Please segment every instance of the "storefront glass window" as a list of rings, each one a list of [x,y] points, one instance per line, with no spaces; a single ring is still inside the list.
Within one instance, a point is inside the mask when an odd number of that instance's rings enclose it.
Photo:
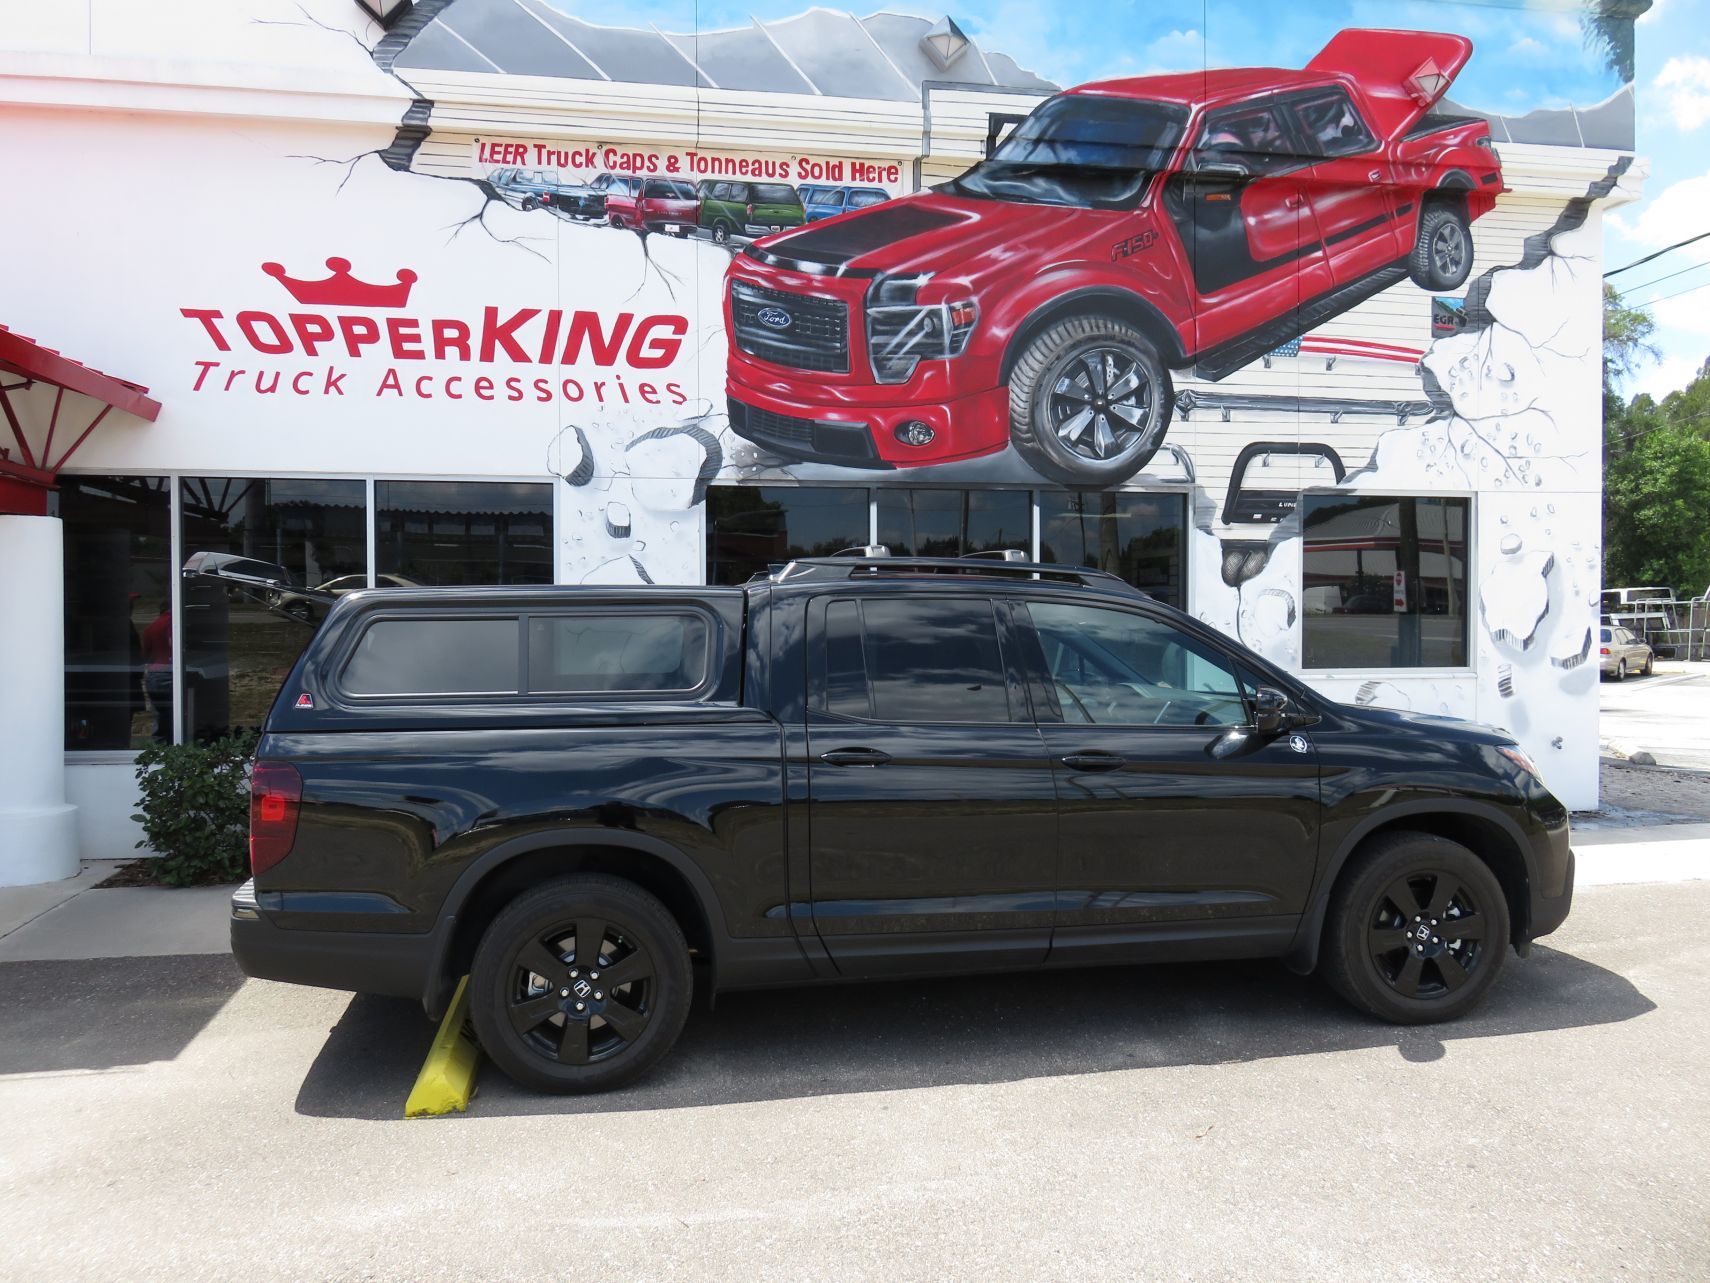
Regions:
[[[1303,496],[1300,507],[1304,525],[1303,638],[1305,668],[1463,667],[1468,663],[1466,549],[1469,501],[1461,498],[1436,499],[1318,494]]]
[[[1040,560],[1110,571],[1163,602],[1184,607],[1186,496],[1171,494],[1045,492],[1040,495]]]
[[[375,483],[377,571],[381,582],[399,586],[413,585],[549,584],[553,581],[552,494],[550,485],[530,483],[383,481]]]
[[[740,584],[771,566],[804,556],[823,556],[870,542],[869,493],[865,488],[813,486],[783,487],[716,486],[709,489],[707,503],[707,581],[713,584]]]
[[[877,490],[878,541],[899,556],[956,557],[975,552],[1014,548],[1032,554],[1032,493],[1019,490],[904,489]]]
[[[232,552],[283,567],[292,586],[338,591],[332,581],[366,574],[365,486],[356,480],[279,480],[207,477],[183,479],[183,550],[186,557],[200,551]],[[186,579],[182,587],[184,688],[183,711],[187,739],[208,739],[234,729],[260,727],[276,693],[322,614],[320,603],[288,591],[262,593],[223,586],[210,580]]]
[[[62,476],[57,491],[50,495],[50,512],[63,520],[66,744],[68,750],[126,750],[172,738],[172,643],[169,484],[167,478]]]

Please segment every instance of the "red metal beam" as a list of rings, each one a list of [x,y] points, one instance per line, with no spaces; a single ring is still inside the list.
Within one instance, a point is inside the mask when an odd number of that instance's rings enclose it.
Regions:
[[[101,373],[0,327],[0,369],[86,395],[149,421],[156,420],[161,408],[159,403],[146,395],[147,388]]]
[[[37,461],[29,445],[15,411],[10,401],[7,388],[0,387],[0,408],[9,423],[25,464],[35,468]]]

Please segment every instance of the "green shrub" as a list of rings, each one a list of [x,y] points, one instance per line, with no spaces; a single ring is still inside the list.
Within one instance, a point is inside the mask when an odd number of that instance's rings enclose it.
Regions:
[[[141,797],[140,811],[131,818],[142,825],[145,837],[135,845],[151,848],[158,854],[151,868],[160,881],[174,887],[241,881],[248,869],[248,788],[245,770],[257,744],[257,734],[244,732],[207,742],[148,746],[137,755],[136,774]]]

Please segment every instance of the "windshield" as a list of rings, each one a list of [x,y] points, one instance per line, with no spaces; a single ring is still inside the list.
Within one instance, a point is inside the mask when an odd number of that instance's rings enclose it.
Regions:
[[[947,185],[951,193],[978,198],[1090,208],[1127,208],[1136,203],[1151,175],[1166,165],[1185,130],[1186,110],[1158,103],[1068,93],[1044,102],[998,147],[992,156]]]
[[[754,203],[783,204],[797,204],[798,200],[795,190],[786,185],[770,184],[756,184],[754,188]]]

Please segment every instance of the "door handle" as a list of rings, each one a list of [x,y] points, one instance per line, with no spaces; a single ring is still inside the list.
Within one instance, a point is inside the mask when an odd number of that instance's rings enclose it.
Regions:
[[[876,767],[887,763],[891,760],[890,755],[882,751],[869,748],[852,747],[824,752],[820,756],[822,761],[835,766],[851,766]]]
[[[1118,769],[1126,765],[1126,759],[1119,755],[1099,750],[1094,750],[1070,754],[1060,758],[1062,764],[1073,769],[1087,771],[1106,771]]]
[[[1291,210],[1302,208],[1306,202],[1305,197],[1300,195],[1292,195],[1284,198],[1283,203],[1284,207]]]

